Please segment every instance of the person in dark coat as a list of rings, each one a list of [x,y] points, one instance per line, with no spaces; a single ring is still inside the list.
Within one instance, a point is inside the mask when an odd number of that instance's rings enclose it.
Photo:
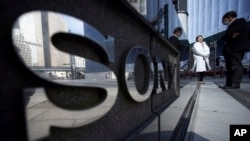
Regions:
[[[182,46],[180,42],[179,38],[182,34],[182,28],[180,27],[176,27],[173,32],[173,34],[170,38],[169,36],[169,39],[168,39],[171,44],[179,51],[180,51]]]
[[[183,46],[181,44],[179,38],[182,34],[182,30],[183,31],[181,27],[176,27],[173,32],[173,35],[168,38],[168,40],[180,53],[180,55],[178,55],[178,60],[180,61],[181,59],[181,50]],[[181,67],[179,66],[180,64],[180,63],[179,61],[178,63],[178,67]]]
[[[247,23],[245,19],[243,18],[237,18],[237,13],[234,11],[230,11],[226,13],[225,13],[223,17],[222,18],[222,22],[224,25],[228,25],[227,29],[225,33],[221,39],[224,43],[223,53],[225,60],[227,73],[226,74],[226,83],[224,86],[220,86],[220,88],[227,89],[236,89],[240,88],[240,84],[242,79],[243,71],[244,68],[241,62],[243,58],[245,53],[249,47],[248,43],[247,34]]]

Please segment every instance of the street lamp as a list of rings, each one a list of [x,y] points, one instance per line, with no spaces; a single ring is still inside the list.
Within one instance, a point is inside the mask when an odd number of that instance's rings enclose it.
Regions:
[[[75,70],[74,57],[73,55],[70,55],[70,63],[66,64],[62,64],[65,65],[70,65],[71,71],[71,79],[75,79]]]

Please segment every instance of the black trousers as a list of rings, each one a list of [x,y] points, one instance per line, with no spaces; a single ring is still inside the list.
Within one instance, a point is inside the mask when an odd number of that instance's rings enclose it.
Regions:
[[[223,52],[223,53],[225,60],[227,73],[226,71],[226,85],[229,86],[235,85],[236,86],[240,86],[241,80],[242,80],[243,72],[244,66],[243,68],[242,62],[241,62],[244,56],[245,52],[243,51],[241,52],[237,52],[229,53],[226,51]]]
[[[205,72],[197,72],[197,76],[199,83],[201,80],[202,82],[205,75]]]

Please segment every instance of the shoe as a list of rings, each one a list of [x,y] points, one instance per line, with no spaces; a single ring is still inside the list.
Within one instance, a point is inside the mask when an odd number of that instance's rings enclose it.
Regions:
[[[205,84],[205,82],[203,81],[201,81],[201,84]]]
[[[220,88],[225,89],[239,89],[241,87],[239,86],[233,85],[235,86],[219,86]]]
[[[236,84],[237,85],[233,84],[232,89],[239,89],[240,87],[240,85]]]
[[[223,86],[219,86],[219,88],[224,89],[231,88],[232,86],[225,85]]]

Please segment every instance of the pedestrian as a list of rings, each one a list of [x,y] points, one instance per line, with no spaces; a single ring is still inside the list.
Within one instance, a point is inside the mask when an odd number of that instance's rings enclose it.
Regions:
[[[168,39],[171,44],[179,51],[181,50],[182,46],[180,42],[179,38],[182,34],[182,28],[180,27],[176,27],[173,32],[173,34],[170,38],[169,36],[169,39]]]
[[[202,35],[198,35],[196,38],[196,41],[193,46],[192,49],[194,60],[193,68],[190,70],[197,72],[198,83],[200,83],[204,84],[204,83],[203,79],[207,70],[211,70],[209,63],[210,50],[208,46],[204,41],[203,43],[203,37]]]
[[[226,69],[226,84],[223,86],[219,86],[220,88],[227,89],[239,89],[243,74],[243,70],[244,68],[242,62],[241,62],[243,58],[245,53],[249,47],[248,45],[247,28],[247,23],[245,19],[243,18],[237,18],[237,13],[234,11],[230,11],[226,13],[225,13],[223,17],[222,18],[222,22],[224,25],[228,25],[227,29],[225,33],[221,39],[222,42],[223,40],[224,46],[223,51],[223,55],[225,59]]]
[[[171,44],[180,52],[180,55],[178,55],[178,62],[179,60],[178,65],[180,68],[178,68],[179,71],[181,67],[182,68],[181,64],[180,60],[181,62],[181,51],[183,47],[180,42],[179,38],[182,34],[182,28],[180,27],[176,27],[173,32],[173,35],[168,38],[170,39],[168,39]]]

